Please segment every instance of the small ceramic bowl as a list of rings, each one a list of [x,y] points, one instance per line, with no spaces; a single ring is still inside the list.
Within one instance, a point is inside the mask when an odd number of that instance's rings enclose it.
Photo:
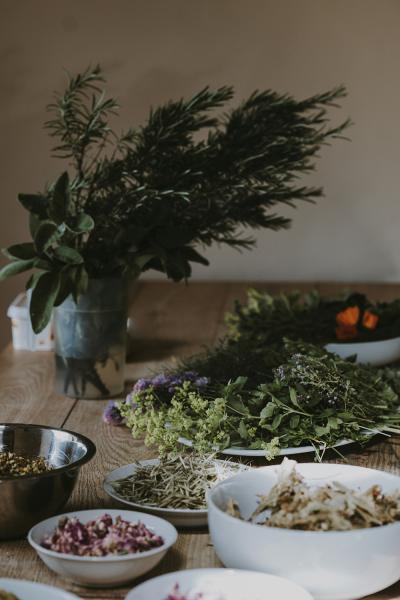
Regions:
[[[79,600],[79,597],[62,589],[30,581],[17,579],[5,578],[0,578],[0,589],[14,594],[20,600]]]
[[[345,359],[351,356],[357,355],[356,362],[358,363],[369,364],[373,366],[381,366],[392,363],[400,359],[400,337],[390,339],[367,342],[355,342],[347,343],[335,342],[327,344],[324,348],[329,352],[334,353]]]
[[[210,534],[217,554],[225,566],[232,568],[257,570],[287,578],[307,589],[316,600],[352,600],[373,594],[396,582],[400,577],[400,522],[378,527],[346,531],[304,531],[263,526],[238,519],[227,514],[225,509],[228,499],[233,498],[239,505],[243,518],[248,518],[257,507],[259,494],[266,494],[277,481],[277,466],[267,466],[237,475],[219,484],[210,491],[208,498]],[[305,464],[297,464],[297,471],[313,486],[326,485],[335,480],[353,489],[364,490],[376,484],[381,486],[384,493],[389,493],[400,488],[400,478],[382,471],[342,464]]]
[[[248,600],[250,596],[252,600],[312,600],[311,595],[299,586],[290,581],[271,575],[251,571],[224,569],[194,569],[170,573],[152,579],[136,587],[127,595],[125,600],[165,600],[169,593],[173,592],[174,586],[178,585],[180,594],[187,594],[195,590],[204,593],[208,597],[218,598],[222,597],[231,600]]]
[[[137,512],[124,510],[96,509],[68,513],[47,519],[34,526],[28,534],[28,541],[46,565],[59,575],[83,586],[92,587],[111,587],[125,584],[148,572],[159,563],[169,548],[177,541],[177,531],[169,522],[155,516]],[[56,527],[61,516],[76,517],[84,523],[96,518],[105,513],[110,514],[114,518],[119,516],[128,521],[134,522],[141,521],[144,525],[164,539],[164,544],[159,547],[143,552],[118,556],[114,555],[99,557],[78,556],[60,553],[49,550],[41,546],[41,541],[45,535],[50,534]]]

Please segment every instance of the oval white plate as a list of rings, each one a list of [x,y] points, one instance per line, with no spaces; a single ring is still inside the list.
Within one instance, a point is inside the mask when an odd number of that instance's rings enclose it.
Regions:
[[[251,600],[312,600],[312,596],[298,585],[279,577],[253,571],[226,569],[194,569],[170,573],[154,578],[138,586],[128,593],[124,600],[165,600],[173,590],[175,584],[179,584],[180,593],[187,593],[192,590],[216,593],[215,600],[220,600],[219,591],[222,600],[248,600],[250,590]]]
[[[238,447],[232,447],[217,451],[219,454],[243,457],[265,457],[265,450],[259,449],[253,449]],[[281,449],[278,456],[298,455],[296,454],[314,453],[316,449],[312,446],[301,446],[297,447],[290,447]],[[342,440],[333,446],[335,448],[346,446],[357,443],[357,442],[350,440]],[[180,436],[178,441],[184,445],[190,447],[192,446],[192,441]],[[379,432],[369,434],[371,437]],[[321,446],[320,448],[321,452],[323,449]]]
[[[342,358],[347,358],[357,354],[356,363],[369,364],[373,366],[382,366],[394,362],[400,358],[400,337],[390,339],[367,342],[344,343],[336,342],[330,343],[325,346],[326,351],[337,354]]]
[[[161,508],[133,502],[118,495],[117,491],[112,487],[112,482],[129,476],[133,474],[137,468],[135,463],[126,465],[109,472],[103,482],[103,487],[108,495],[119,502],[136,509],[159,516],[167,520],[177,527],[203,527],[207,525],[207,508],[201,509],[183,509]],[[152,459],[148,460],[138,461],[140,465],[155,465],[159,463],[159,459]],[[216,460],[216,462],[222,465],[226,461]],[[243,465],[243,469],[247,468]]]
[[[79,597],[64,590],[51,586],[29,581],[9,578],[0,578],[0,589],[15,594],[21,600],[79,600]]]

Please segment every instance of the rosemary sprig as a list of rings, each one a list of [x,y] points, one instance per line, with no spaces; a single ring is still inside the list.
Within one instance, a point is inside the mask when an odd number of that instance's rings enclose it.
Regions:
[[[113,488],[121,498],[140,504],[161,508],[186,509],[201,509],[206,508],[206,494],[208,489],[219,481],[233,474],[244,466],[216,460],[212,455],[204,456],[188,453],[183,456],[179,455],[169,455],[155,464],[145,464],[137,463],[134,474],[112,483]]]

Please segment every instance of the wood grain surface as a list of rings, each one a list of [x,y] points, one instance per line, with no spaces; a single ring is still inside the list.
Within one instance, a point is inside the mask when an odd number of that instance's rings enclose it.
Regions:
[[[96,457],[82,469],[78,484],[65,510],[95,508],[104,509],[115,505],[102,489],[102,482],[108,471],[135,460],[156,456],[155,451],[144,447],[141,441],[133,440],[126,428],[108,426],[100,420],[106,401],[74,400],[56,395],[53,390],[53,358],[51,353],[14,351],[10,347],[0,355],[0,405],[2,422],[37,423],[67,428],[89,436],[98,447]],[[297,289],[304,291],[314,288],[324,293],[333,293],[344,288],[350,288],[349,284],[237,283],[192,283],[188,285],[159,282],[142,282],[136,287],[130,312],[134,325],[129,347],[129,362],[127,369],[128,387],[137,378],[160,368],[163,364],[173,362],[175,358],[191,354],[214,341],[224,333],[224,313],[232,308],[235,299],[243,300],[248,286],[276,293],[282,290]],[[132,586],[110,590],[97,590],[75,586],[60,578],[46,568],[24,539],[10,542],[0,542],[0,576],[28,579],[57,586],[71,591],[83,598],[95,600],[122,600]],[[221,566],[214,552],[207,530],[180,532],[177,544],[154,571],[145,578],[176,570],[192,568]],[[400,475],[400,438],[393,437],[372,445],[362,452],[355,450],[345,456],[349,463],[386,470]],[[387,300],[400,296],[400,287],[396,285],[357,284],[356,289],[367,292],[373,298]],[[368,600],[400,600],[400,582],[383,592],[370,596]]]

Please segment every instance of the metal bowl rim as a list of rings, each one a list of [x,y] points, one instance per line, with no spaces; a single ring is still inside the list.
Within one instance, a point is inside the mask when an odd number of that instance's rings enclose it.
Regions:
[[[96,446],[89,438],[79,433],[66,429],[37,424],[10,423],[0,422],[0,430],[4,427],[9,427],[19,429],[27,428],[36,429],[43,429],[65,433],[75,436],[79,441],[83,442],[86,447],[86,451],[85,455],[76,461],[62,467],[56,467],[47,472],[31,475],[30,474],[17,476],[0,476],[0,483],[4,481],[13,482],[40,479],[53,476],[57,474],[65,472],[74,468],[78,468],[90,461],[96,453]]]

